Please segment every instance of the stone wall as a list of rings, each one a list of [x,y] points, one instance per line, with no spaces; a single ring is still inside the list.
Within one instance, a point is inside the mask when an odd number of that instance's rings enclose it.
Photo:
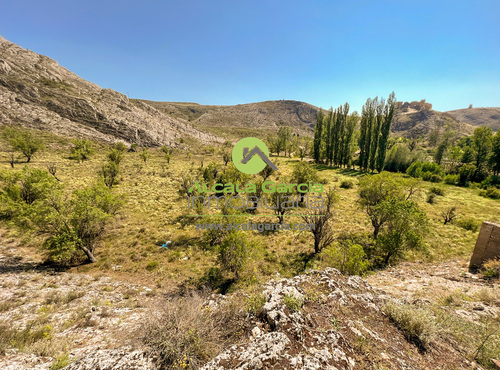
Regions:
[[[469,270],[475,271],[482,266],[484,262],[491,259],[500,258],[500,224],[488,221],[484,221],[481,228],[469,265]]]

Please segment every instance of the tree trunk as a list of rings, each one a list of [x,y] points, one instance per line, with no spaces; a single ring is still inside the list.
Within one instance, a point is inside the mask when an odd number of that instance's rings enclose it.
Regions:
[[[81,248],[87,256],[89,261],[89,262],[93,263],[97,262],[97,260],[94,255],[92,251],[84,246],[80,246]]]
[[[387,266],[390,258],[392,255],[392,254],[390,251],[386,256],[384,260],[384,265]]]

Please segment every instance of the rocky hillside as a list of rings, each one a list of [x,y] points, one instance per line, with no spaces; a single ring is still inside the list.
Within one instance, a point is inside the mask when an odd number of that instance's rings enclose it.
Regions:
[[[469,124],[457,121],[445,113],[432,110],[413,110],[411,109],[406,111],[402,110],[397,110],[393,120],[392,131],[396,135],[410,138],[419,137],[425,137],[434,130],[439,128],[443,129],[445,126],[449,126],[453,130],[460,136],[467,136],[472,134],[474,127]]]
[[[195,139],[204,142],[220,141],[217,137],[194,128],[185,121],[166,116],[147,104],[139,101],[130,101],[126,96],[111,89],[104,89],[79,77],[61,66],[55,61],[47,57],[22,48],[0,37],[0,124],[17,124],[71,136],[81,136],[108,141],[121,140],[130,143],[134,142],[145,146],[164,145],[176,146],[182,137]]]
[[[332,267],[322,271],[313,271],[288,279],[275,278],[262,286],[262,306],[256,314],[247,314],[244,325],[249,327],[237,343],[226,348],[204,365],[203,369],[425,369],[482,369],[470,356],[484,337],[473,337],[470,331],[480,332],[485,319],[498,317],[500,310],[500,294],[498,287],[466,272],[467,264],[464,260],[432,265],[409,263],[374,274],[369,279],[370,284],[358,276],[345,277]],[[95,369],[157,369],[157,354],[136,340],[144,335],[144,326],[165,304],[168,294],[155,288],[120,280],[117,275],[112,278],[50,269],[27,249],[8,239],[3,231],[0,247],[0,368],[9,370],[63,368],[70,370]],[[231,295],[211,295],[205,306],[208,311],[217,311],[230,301]],[[408,315],[401,317],[387,311],[387,304],[405,309]],[[451,324],[457,329],[454,338]],[[436,331],[427,331],[432,324]],[[466,344],[459,342],[464,335]],[[67,352],[66,356],[56,355]]]
[[[470,108],[466,109],[453,110],[445,113],[454,118],[455,120],[475,126],[484,126],[491,127],[493,131],[497,131],[500,127],[500,108]]]
[[[288,125],[305,134],[312,134],[319,108],[303,102],[290,100],[279,100],[230,106],[212,105],[202,105],[194,103],[185,103],[165,102],[143,101],[165,114],[176,118],[180,118],[188,121],[199,128],[209,130],[216,133],[244,128],[248,128],[260,130],[277,130],[280,125]]]

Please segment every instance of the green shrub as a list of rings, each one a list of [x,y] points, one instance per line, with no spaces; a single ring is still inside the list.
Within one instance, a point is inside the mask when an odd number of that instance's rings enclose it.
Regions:
[[[350,240],[340,240],[339,242],[324,249],[321,256],[323,259],[327,259],[331,266],[337,269],[344,274],[355,275],[361,275],[369,269],[370,264],[361,245],[357,244]]]
[[[459,179],[460,179],[459,175],[453,175],[449,174],[444,177],[444,182],[449,185],[456,185],[459,183]]]
[[[86,139],[75,139],[71,148],[70,153],[70,158],[78,161],[79,162],[86,160],[94,153],[93,145],[91,141]]]
[[[430,193],[434,194],[438,196],[444,196],[445,194],[444,189],[441,187],[434,186],[429,189]]]
[[[351,180],[343,180],[340,185],[340,187],[346,189],[350,189],[354,188],[355,185],[353,181]]]
[[[101,175],[105,185],[109,188],[111,189],[114,185],[116,185],[118,181],[119,169],[118,165],[116,162],[110,161],[103,165],[101,171]]]
[[[438,183],[443,181],[442,177],[441,176],[436,174],[432,174],[429,180],[431,182]]]
[[[302,299],[291,294],[286,294],[283,298],[284,303],[287,308],[292,312],[299,312],[301,309],[303,305],[303,301]]]
[[[490,278],[496,278],[500,277],[500,260],[496,259],[498,260],[493,259],[493,260],[486,261],[483,265],[482,273],[485,277]],[[499,298],[500,300],[500,296],[499,294]]]
[[[407,174],[415,178],[421,178],[425,181],[432,181],[437,182],[441,181],[440,178],[443,173],[441,166],[436,163],[430,162],[422,162],[418,161],[411,164],[407,170]]]
[[[220,267],[223,272],[230,272],[234,274],[236,280],[238,280],[244,265],[248,256],[249,248],[249,243],[245,234],[240,231],[231,231],[225,237],[219,247],[218,260]]]
[[[463,219],[459,219],[454,223],[468,231],[476,232],[478,229],[480,225],[474,218],[461,218]]]
[[[148,271],[152,271],[158,267],[158,262],[156,261],[152,261],[147,264],[146,268]]]
[[[265,296],[261,293],[250,294],[246,299],[246,310],[250,313],[254,314],[255,315],[259,315],[262,309],[266,302],[266,300]]]
[[[486,197],[493,199],[500,199],[500,190],[496,188],[492,187],[489,187],[489,188],[485,190],[481,190],[480,193],[481,196]]]
[[[432,193],[429,193],[427,199],[427,203],[431,204],[435,204],[436,202],[436,194]]]

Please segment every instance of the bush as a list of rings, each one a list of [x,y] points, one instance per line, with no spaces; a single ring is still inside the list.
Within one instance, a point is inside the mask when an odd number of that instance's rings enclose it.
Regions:
[[[370,264],[366,257],[365,253],[362,246],[348,239],[344,240],[340,240],[336,245],[332,245],[324,249],[322,253],[322,258],[326,257],[331,266],[337,269],[342,273],[353,275],[361,275],[369,269]]]
[[[490,278],[496,278],[500,277],[500,260],[496,259],[491,259],[493,260],[489,260],[483,264],[483,267],[482,272],[485,277]]]
[[[151,311],[150,317],[145,325],[142,339],[144,343],[152,349],[153,354],[157,356],[158,360],[157,367],[166,369],[179,368],[198,369],[229,345],[237,343],[241,336],[248,328],[248,323],[245,319],[247,313],[233,300],[226,300],[218,304],[213,308],[204,304],[204,298],[198,295],[194,295],[189,297],[173,298]]]
[[[70,153],[70,158],[78,161],[79,162],[86,160],[94,153],[93,145],[91,141],[86,139],[75,139],[71,148]]]
[[[340,185],[340,187],[346,189],[350,189],[354,188],[355,185],[353,181],[351,180],[343,180]]]
[[[438,196],[444,196],[445,194],[444,189],[440,187],[434,186],[430,188],[429,192]]]
[[[105,185],[109,188],[111,189],[118,181],[119,170],[118,166],[116,162],[111,162],[111,161],[102,166],[101,173]]]
[[[383,311],[391,320],[404,334],[407,339],[423,349],[427,348],[436,330],[433,319],[431,314],[424,309],[415,307],[408,305],[400,305],[389,301],[383,308]]]
[[[412,163],[406,172],[410,176],[416,178],[423,178],[424,181],[432,181],[436,182],[441,181],[440,178],[443,173],[441,166],[436,163],[430,162],[421,162],[420,161]]]
[[[436,202],[436,194],[432,193],[430,193],[429,195],[428,193],[427,203],[431,204],[435,204]]]
[[[238,280],[242,269],[248,256],[249,244],[245,234],[239,231],[231,231],[224,239],[219,247],[218,260],[220,267],[223,272],[230,272],[234,274],[236,280]]]
[[[457,222],[454,223],[468,231],[476,232],[478,229],[480,225],[479,224],[474,218],[464,218],[456,221]]]
[[[429,180],[431,182],[438,183],[443,181],[442,177],[436,174],[432,174]]]
[[[479,194],[484,197],[487,197],[493,199],[500,199],[500,190],[496,188],[492,187],[489,187],[489,188],[485,190],[481,190]]]
[[[459,183],[459,179],[460,179],[459,175],[453,175],[449,174],[444,177],[444,182],[449,185],[456,185]]]
[[[299,312],[301,309],[303,305],[303,301],[301,298],[297,297],[292,294],[286,294],[283,298],[284,303],[287,308],[292,312]]]

